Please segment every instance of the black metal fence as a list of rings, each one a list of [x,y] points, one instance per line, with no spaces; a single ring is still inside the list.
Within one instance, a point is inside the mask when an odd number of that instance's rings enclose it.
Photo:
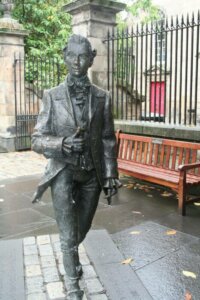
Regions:
[[[116,119],[137,120],[142,121],[163,122],[167,124],[189,125],[200,126],[200,90],[199,67],[200,53],[199,41],[200,35],[200,11],[196,16],[185,16],[168,19],[145,25],[137,26],[134,30],[133,28],[120,31],[116,30],[109,32],[106,40],[108,49],[108,88],[112,94],[114,115]]]
[[[46,89],[58,85],[62,79],[61,72],[62,65],[58,63],[57,59],[47,58],[44,59],[40,57],[23,57],[18,53],[14,58],[14,73],[15,95],[15,104],[16,126],[16,150],[25,150],[31,148],[31,135],[37,120],[37,117],[39,112],[44,89]]]

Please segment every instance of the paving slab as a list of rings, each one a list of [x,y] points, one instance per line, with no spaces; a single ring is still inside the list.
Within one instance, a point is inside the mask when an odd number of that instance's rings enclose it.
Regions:
[[[194,236],[180,232],[168,227],[152,222],[146,222],[113,235],[112,237],[120,251],[123,253],[124,257],[133,259],[130,265],[134,269],[154,300],[174,300],[187,299],[185,294],[190,293],[192,296],[192,300],[200,300],[200,286],[199,282],[200,276],[200,239]]]
[[[25,292],[24,279],[23,256],[23,245],[22,240],[11,240],[7,241],[1,241],[0,244],[0,300],[25,300]]]
[[[121,262],[125,259],[119,251],[107,232],[104,230],[94,230],[90,231],[84,243],[85,248],[88,255],[90,259],[94,264],[97,274],[100,278],[110,300],[128,300],[132,299],[137,300],[148,300],[152,299],[152,298],[133,269],[128,265],[122,265]]]

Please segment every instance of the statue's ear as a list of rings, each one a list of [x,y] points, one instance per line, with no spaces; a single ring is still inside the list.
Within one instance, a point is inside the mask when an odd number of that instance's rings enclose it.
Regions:
[[[97,50],[95,48],[92,52],[92,53],[90,61],[90,68],[92,66],[94,59],[97,54]]]
[[[93,54],[93,58],[95,58],[97,54],[97,50],[95,48],[92,52]]]

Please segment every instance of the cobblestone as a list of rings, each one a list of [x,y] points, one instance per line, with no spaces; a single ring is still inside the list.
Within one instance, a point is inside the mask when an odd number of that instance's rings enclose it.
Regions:
[[[41,264],[43,268],[56,266],[56,264],[55,257],[53,256],[41,256]]]
[[[47,283],[59,281],[59,277],[58,272],[56,267],[47,267],[49,268],[44,268],[43,271],[44,279],[45,283]]]
[[[27,300],[58,300],[66,299],[67,289],[67,281],[62,259],[62,254],[60,251],[59,235],[42,235],[44,236],[39,236],[35,239],[34,237],[24,238],[24,257],[25,279]],[[79,245],[79,253],[83,267],[83,277],[80,283],[81,288],[85,290],[83,300],[108,300],[103,287],[88,257],[83,245]]]
[[[42,275],[40,265],[28,265],[26,268],[26,276],[29,277]]]
[[[59,298],[63,299],[65,298],[64,287],[62,282],[54,282],[52,283],[48,283],[46,287],[47,289],[47,294],[48,292],[49,299],[55,299]]]
[[[38,265],[39,263],[39,259],[38,255],[25,255],[24,258],[24,262],[25,266],[32,265]]]

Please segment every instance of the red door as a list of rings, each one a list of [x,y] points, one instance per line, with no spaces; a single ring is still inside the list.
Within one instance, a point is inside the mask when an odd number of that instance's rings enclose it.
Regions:
[[[165,82],[151,82],[151,89],[150,106],[151,112],[150,110],[151,116],[164,116],[164,104],[165,86]]]

